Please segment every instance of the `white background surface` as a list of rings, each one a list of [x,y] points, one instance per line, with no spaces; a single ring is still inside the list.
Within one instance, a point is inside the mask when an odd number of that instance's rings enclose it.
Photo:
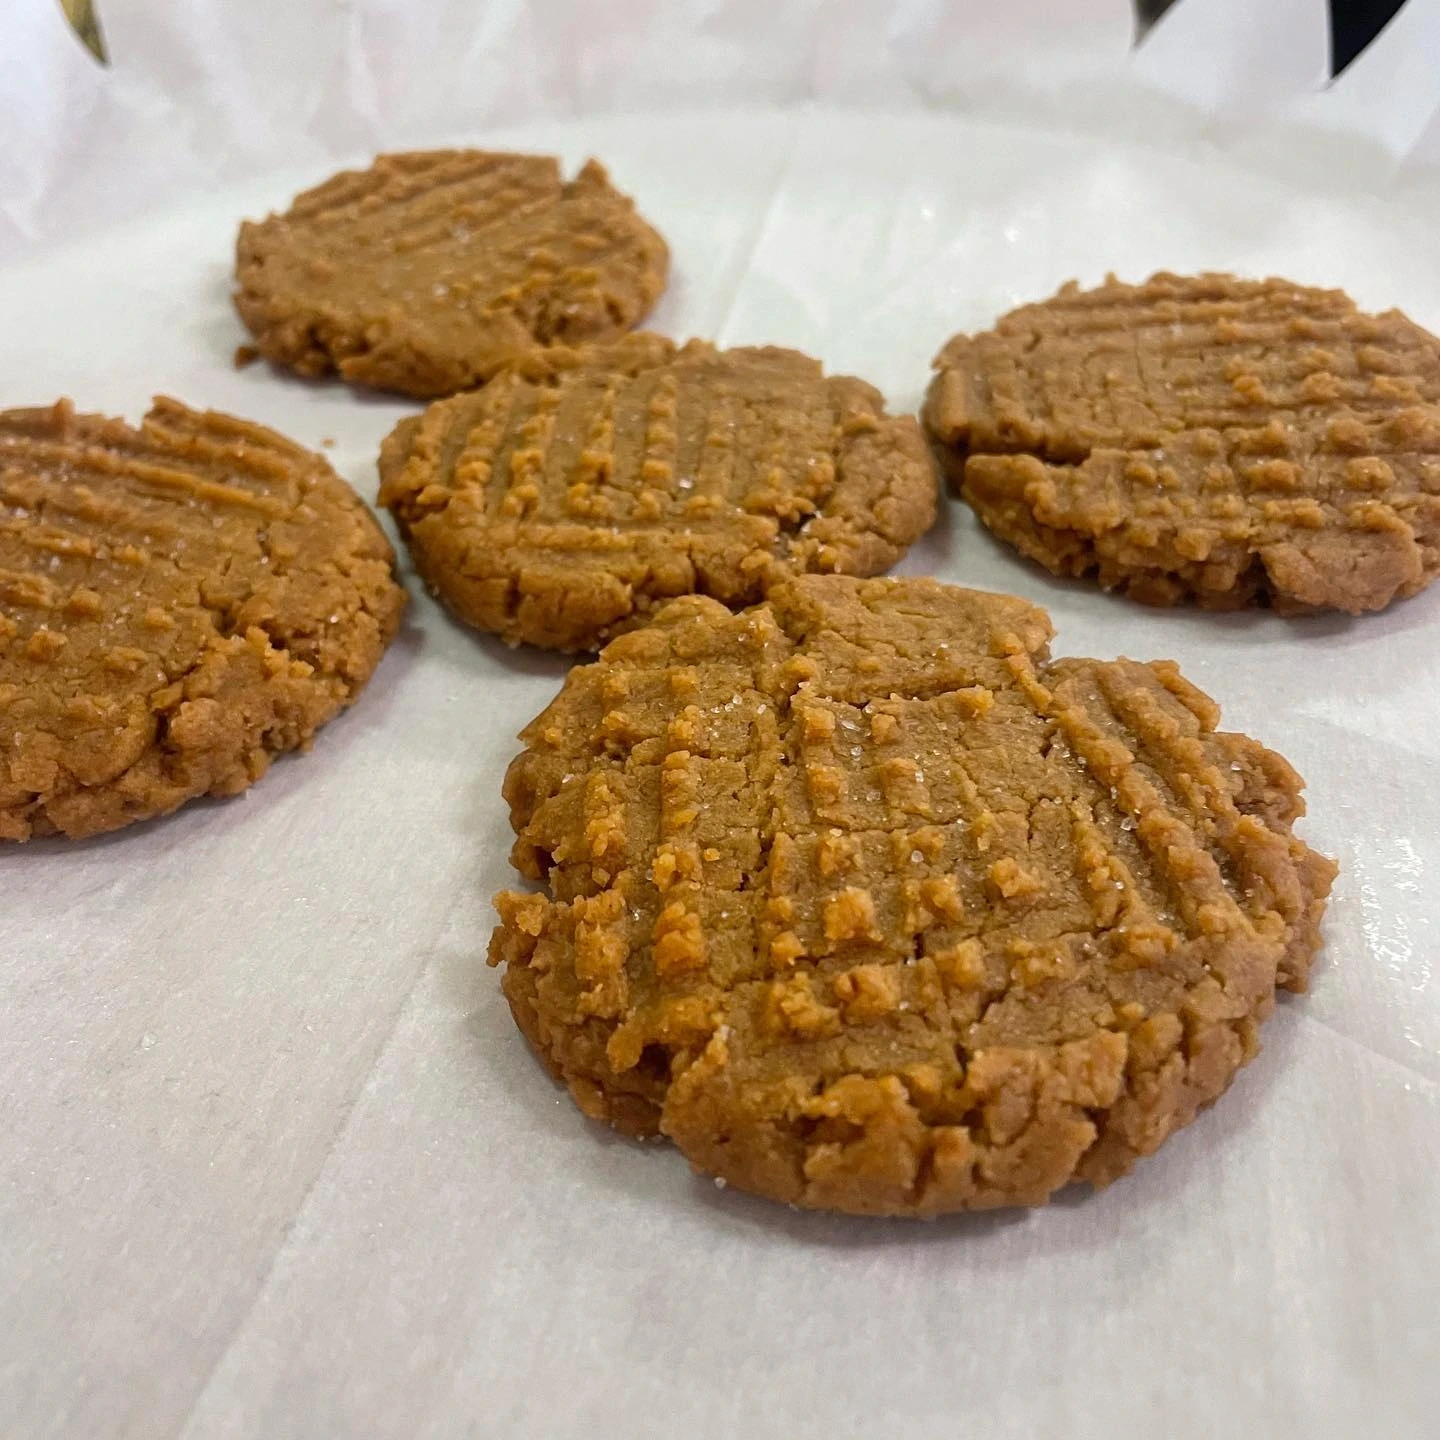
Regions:
[[[1032,1212],[914,1224],[803,1215],[697,1181],[673,1152],[614,1139],[582,1119],[529,1056],[482,961],[511,834],[497,788],[517,729],[554,694],[564,662],[464,633],[418,593],[406,628],[358,706],[246,796],[78,846],[46,841],[0,853],[0,1435],[20,1437],[729,1437],[1119,1436],[1416,1437],[1435,1433],[1440,1272],[1440,993],[1431,894],[1440,871],[1436,690],[1440,587],[1377,618],[1301,620],[1151,611],[1046,577],[992,542],[955,502],[903,568],[1030,596],[1053,612],[1059,653],[1175,657],[1242,728],[1285,752],[1310,782],[1305,837],[1342,864],[1311,995],[1280,1004],[1259,1057],[1220,1104],[1110,1191]],[[1214,266],[1335,284],[1440,330],[1435,188],[1364,140],[1332,147],[1277,124],[1237,151],[1218,121],[1127,90],[1153,146],[982,117],[1002,103],[903,114],[918,51],[842,49],[885,110],[847,115],[830,106],[610,119],[583,111],[680,101],[610,80],[593,36],[570,70],[591,77],[551,119],[453,132],[404,85],[392,92],[395,133],[601,156],[673,244],[675,275],[652,323],[666,332],[793,344],[876,381],[898,409],[916,406],[940,341],[1068,278]],[[60,122],[43,184],[1,191],[0,404],[54,399],[137,418],[154,390],[258,419],[317,446],[372,500],[378,440],[409,407],[228,364],[241,334],[227,303],[233,229],[331,168],[332,156],[384,142],[385,106],[353,132],[348,88],[313,104],[285,171],[268,139],[247,158],[224,135],[223,105],[195,108],[184,37],[172,36],[171,171],[153,81],[130,74],[133,170],[153,192],[119,228],[86,219],[77,134]],[[831,83],[818,68],[791,94],[778,39],[770,78],[743,86],[746,6],[633,7],[636,36],[677,8],[718,14],[678,46],[706,105],[716,64],[742,98],[795,102]],[[934,42],[957,43],[953,12],[900,5]],[[395,6],[357,4],[346,23],[409,34]],[[158,7],[111,2],[111,48]],[[543,31],[556,6],[500,6],[489,13]],[[184,168],[208,143],[217,161],[203,183]],[[108,216],[136,206],[114,186],[94,202]],[[772,24],[827,36],[782,3]]]

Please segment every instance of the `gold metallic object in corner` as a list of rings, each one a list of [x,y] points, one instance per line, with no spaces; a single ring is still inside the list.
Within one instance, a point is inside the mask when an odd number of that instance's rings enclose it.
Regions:
[[[60,6],[75,33],[86,47],[101,64],[108,64],[108,58],[94,0],[60,0]]]

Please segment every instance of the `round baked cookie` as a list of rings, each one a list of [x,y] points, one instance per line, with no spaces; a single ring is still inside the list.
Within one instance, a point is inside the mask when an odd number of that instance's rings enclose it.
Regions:
[[[316,729],[357,696],[397,628],[405,597],[393,577],[393,552],[369,512],[324,460],[263,427],[161,398],[136,430],[119,420],[77,414],[68,400],[46,409],[0,411],[0,840],[56,834],[81,838],[171,811],[194,796],[236,794],[261,777],[274,755],[308,745]]]
[[[528,727],[504,786],[517,836],[512,862],[545,893],[502,893],[491,951],[517,1024],[584,1112],[634,1135],[669,1135],[698,1170],[782,1202],[858,1213],[913,1215],[1043,1201],[1071,1179],[1105,1185],[1216,1098],[1250,1057],[1278,986],[1303,989],[1334,867],[1292,835],[1302,782],[1283,759],[1247,737],[1217,731],[1218,708],[1167,663],[1047,658],[1048,617],[1027,602],[922,580],[815,576],[778,586],[764,605],[733,615],[706,597],[679,599],[568,677],[556,701]]]
[[[1374,611],[1424,588],[1440,567],[1440,341],[1396,311],[1366,315],[1341,291],[1312,289],[1283,280],[1159,274],[1140,286],[1109,282],[1089,292],[1069,283],[1051,300],[1014,310],[983,335],[958,335],[939,353],[923,419],[956,485],[990,530],[1059,575],[1096,575],[1101,585],[1155,605],[1191,600],[1219,609],[1266,601],[1285,614],[1317,610]]]
[[[285,214],[242,224],[238,237],[235,304],[261,355],[308,377],[337,373],[356,384],[429,398],[477,385],[512,357],[538,345],[604,340],[618,336],[642,319],[664,286],[668,247],[593,159],[566,182],[554,157],[453,150],[381,155],[367,170],[345,172],[298,196]]]
[[[394,514],[424,580],[462,620],[507,639],[567,651],[594,649],[674,596],[700,592],[734,606],[756,601],[777,577],[814,570],[870,575],[894,564],[936,518],[935,466],[914,417],[887,415],[879,391],[852,376],[825,376],[818,362],[789,349],[719,349],[695,339],[682,346],[655,334],[637,333],[612,346],[549,350],[510,368],[476,391],[439,402],[397,427],[382,448],[380,499]]]

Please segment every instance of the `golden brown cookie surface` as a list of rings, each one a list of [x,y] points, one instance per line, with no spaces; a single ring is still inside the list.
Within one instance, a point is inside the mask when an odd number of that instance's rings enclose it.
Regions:
[[[517,835],[513,863],[547,893],[502,895],[491,952],[519,1027],[586,1113],[634,1134],[666,1133],[698,1169],[784,1202],[863,1213],[918,1214],[1042,1201],[1068,1180],[1110,1181],[1218,1095],[1253,1052],[1278,985],[1303,989],[1334,867],[1291,835],[1301,782],[1284,760],[1250,739],[1215,731],[1219,711],[1169,664],[1047,659],[1048,617],[1023,601],[921,581],[823,576],[778,586],[766,604],[734,616],[700,596],[677,601],[570,675],[555,702],[527,728],[505,786]]]
[[[880,394],[858,378],[823,375],[819,363],[794,351],[764,348],[720,351],[700,340],[679,347],[664,337],[640,332],[608,347],[552,351],[508,370],[473,393],[440,402],[399,426],[383,447],[381,501],[394,512],[422,576],[461,619],[505,638],[563,650],[593,649],[673,596],[699,592],[733,605],[757,601],[773,578],[816,569],[870,575],[893,564],[934,521],[937,487],[933,463],[914,418],[886,415]]]
[[[923,418],[958,488],[994,532],[1059,575],[1087,575],[1150,604],[1192,600],[1221,609],[1264,600],[1287,612],[1332,608],[1359,614],[1417,593],[1440,571],[1440,342],[1397,312],[1365,315],[1345,294],[1273,280],[1158,275],[1142,285],[1067,286],[1051,300],[1015,310],[984,334],[956,336],[939,355]]]
[[[617,336],[644,317],[663,287],[668,264],[667,246],[593,160],[567,183],[553,157],[463,150],[383,154],[365,171],[344,172],[296,198],[288,212],[242,225],[237,246],[237,308],[264,356],[309,377],[335,373],[354,383],[424,397],[450,394],[481,382],[509,359],[537,345],[605,340]]]
[[[0,840],[55,834],[83,837],[168,812],[197,796],[235,794],[259,778],[274,755],[306,745],[317,728],[357,696],[397,628],[405,594],[395,582],[391,547],[360,500],[323,460],[264,427],[160,398],[137,430],[121,421],[76,414],[68,401],[49,409],[0,411]]]

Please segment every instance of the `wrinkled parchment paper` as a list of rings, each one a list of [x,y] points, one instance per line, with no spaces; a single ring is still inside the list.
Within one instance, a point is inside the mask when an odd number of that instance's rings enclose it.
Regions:
[[[0,1434],[9,1437],[796,1437],[1431,1436],[1440,1402],[1440,985],[1432,887],[1440,875],[1440,589],[1361,621],[1149,611],[1027,567],[954,504],[902,568],[1032,597],[1054,614],[1058,653],[1174,657],[1240,727],[1284,752],[1310,782],[1305,836],[1342,864],[1311,994],[1279,1005],[1258,1058],[1219,1105],[1114,1188],[1031,1212],[908,1225],[800,1214],[698,1181],[672,1151],[623,1143],[585,1122],[532,1061],[481,961],[511,837],[498,786],[518,729],[554,694],[564,663],[461,632],[417,589],[409,623],[359,705],[245,796],[77,846],[47,841],[0,853]],[[1132,56],[1129,5],[1088,0],[580,4],[104,0],[111,69],[94,67],[45,0],[8,0],[0,32],[0,405],[54,399],[137,418],[156,390],[257,418],[327,452],[370,500],[378,440],[411,406],[228,363],[242,335],[227,302],[234,225],[373,149],[455,140],[601,156],[673,244],[675,274],[652,322],[669,333],[794,344],[916,406],[940,341],[1077,276],[1214,266],[1336,284],[1440,331],[1436,160],[1440,5],[1419,0],[1327,91],[1321,0],[1182,0]]]

